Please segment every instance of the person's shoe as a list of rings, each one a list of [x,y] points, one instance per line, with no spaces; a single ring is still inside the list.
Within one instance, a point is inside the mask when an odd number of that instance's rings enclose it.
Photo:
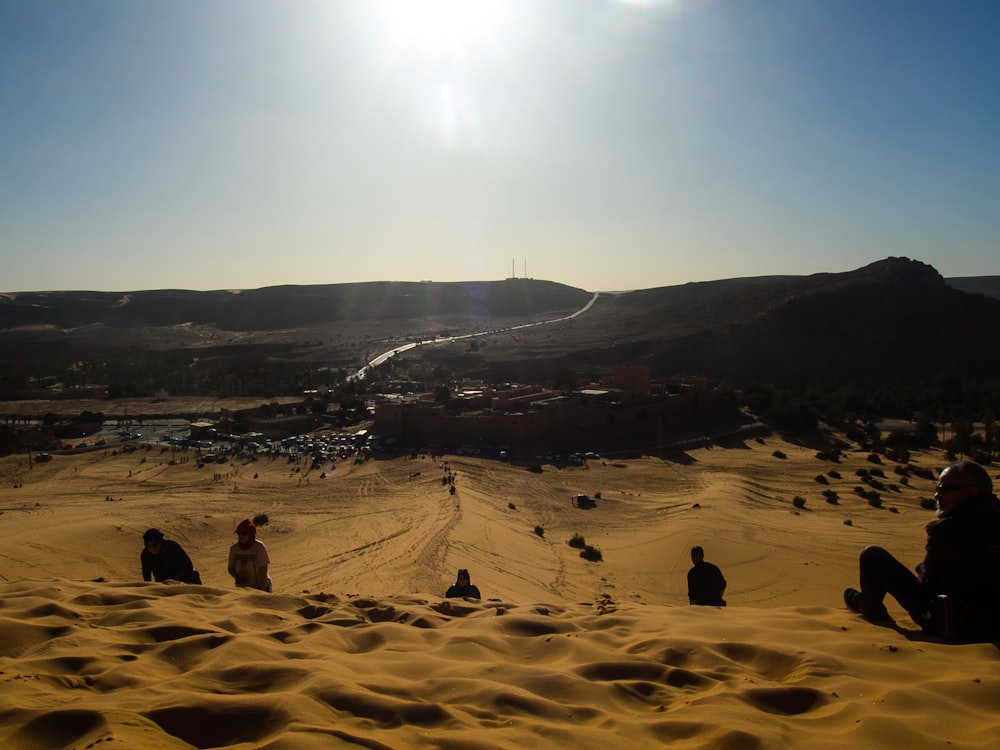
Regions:
[[[844,591],[844,601],[846,606],[852,611],[861,615],[867,620],[873,623],[882,623],[891,622],[892,619],[884,605],[879,604],[876,608],[865,608],[864,599],[861,592],[853,588],[849,588]]]
[[[845,604],[850,610],[858,614],[863,614],[863,600],[861,592],[852,588],[846,588],[843,595]]]

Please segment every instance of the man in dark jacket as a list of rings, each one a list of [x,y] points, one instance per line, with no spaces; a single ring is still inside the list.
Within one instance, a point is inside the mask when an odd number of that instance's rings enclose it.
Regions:
[[[687,574],[689,604],[696,605],[727,606],[723,596],[727,587],[727,583],[720,569],[715,565],[704,560],[704,549],[700,546],[693,546],[690,553],[693,566]]]
[[[936,488],[937,519],[928,524],[925,559],[917,565],[915,575],[882,548],[873,546],[862,551],[860,559],[860,590],[846,589],[844,599],[848,607],[874,622],[891,621],[883,602],[885,594],[891,594],[925,632],[951,640],[1000,640],[1000,501],[993,495],[991,478],[983,467],[973,461],[959,461],[944,468]]]
[[[175,580],[187,583],[201,583],[200,576],[194,569],[191,559],[177,542],[165,539],[163,534],[158,528],[150,528],[143,535],[144,547],[140,555],[143,580],[147,581],[154,580],[158,582],[169,580]]]

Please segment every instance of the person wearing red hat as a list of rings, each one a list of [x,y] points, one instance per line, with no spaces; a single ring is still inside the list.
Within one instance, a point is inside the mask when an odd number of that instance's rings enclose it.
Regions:
[[[264,544],[256,538],[256,527],[250,519],[244,519],[237,527],[236,532],[238,541],[232,545],[229,552],[228,571],[233,578],[237,587],[257,589],[272,592],[272,582],[268,572],[270,562],[268,553]]]

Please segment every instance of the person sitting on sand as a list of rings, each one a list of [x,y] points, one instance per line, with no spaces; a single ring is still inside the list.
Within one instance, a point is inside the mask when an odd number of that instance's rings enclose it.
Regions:
[[[272,582],[268,574],[270,560],[266,547],[262,542],[256,539],[256,525],[248,518],[240,522],[236,530],[238,541],[232,545],[229,552],[228,571],[233,578],[237,587],[246,588],[253,588],[268,592],[272,592]]]
[[[689,603],[693,605],[726,606],[726,602],[723,598],[727,584],[720,569],[715,565],[704,560],[704,549],[700,546],[695,546],[691,549],[690,554],[693,565],[687,575]]]
[[[844,601],[849,609],[876,623],[891,622],[891,617],[883,603],[886,594],[891,594],[924,632],[951,640],[1000,640],[1000,501],[993,493],[992,481],[986,470],[977,463],[965,460],[950,464],[940,474],[934,495],[937,502],[937,519],[926,525],[926,552],[914,575],[882,547],[868,546],[860,554],[860,591],[849,587],[844,593]]]
[[[200,575],[196,571],[190,558],[177,541],[165,539],[164,535],[158,528],[149,528],[143,535],[144,547],[140,554],[143,581],[154,580],[158,582],[173,580],[189,583],[201,583]]]
[[[465,597],[479,599],[481,598],[480,592],[477,586],[471,584],[470,576],[467,569],[459,569],[457,575],[456,583],[449,588],[446,593],[446,598],[463,598]]]

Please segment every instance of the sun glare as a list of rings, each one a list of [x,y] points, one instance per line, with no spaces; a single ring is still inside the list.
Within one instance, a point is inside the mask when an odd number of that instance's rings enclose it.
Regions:
[[[378,32],[395,51],[413,53],[428,57],[455,55],[465,56],[496,39],[510,22],[512,3],[501,0],[378,0],[371,5]]]

